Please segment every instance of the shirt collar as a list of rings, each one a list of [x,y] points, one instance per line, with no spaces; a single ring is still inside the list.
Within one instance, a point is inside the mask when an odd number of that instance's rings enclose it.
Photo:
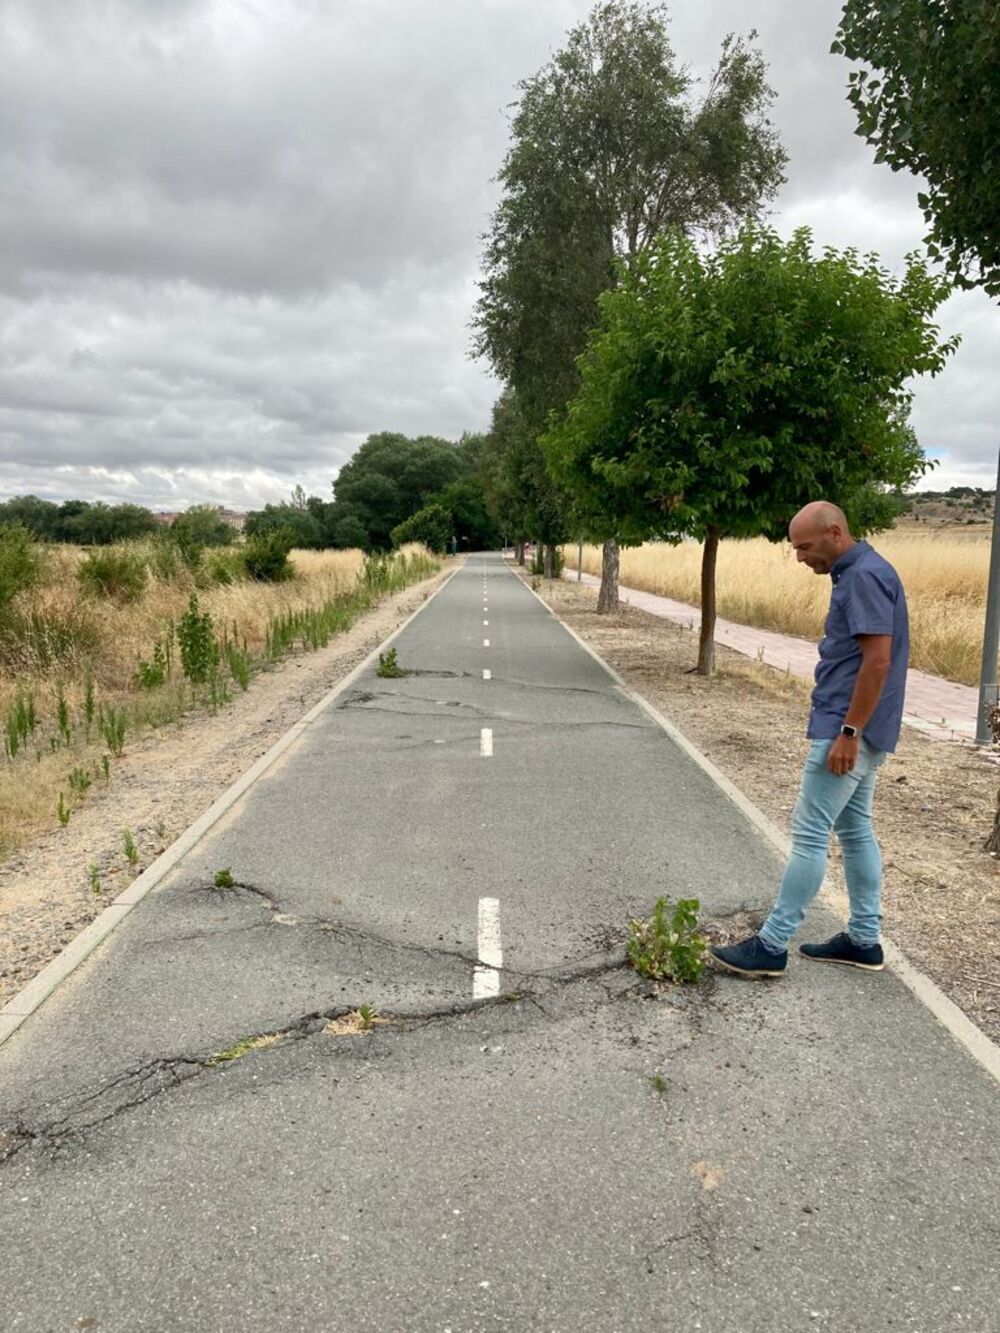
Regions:
[[[844,572],[859,558],[864,551],[870,549],[867,542],[859,540],[834,563],[830,570],[832,580],[836,583]]]

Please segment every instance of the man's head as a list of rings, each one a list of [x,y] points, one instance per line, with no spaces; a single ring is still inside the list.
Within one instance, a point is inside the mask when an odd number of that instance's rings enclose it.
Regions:
[[[799,562],[805,563],[817,574],[828,573],[836,561],[855,544],[846,517],[840,508],[826,501],[816,501],[808,504],[797,513],[789,525],[789,538]]]

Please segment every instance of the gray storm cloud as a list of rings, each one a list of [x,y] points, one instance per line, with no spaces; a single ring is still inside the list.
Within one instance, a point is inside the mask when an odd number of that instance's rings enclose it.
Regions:
[[[164,508],[207,500],[247,506],[282,498],[297,481],[321,493],[367,433],[383,429],[454,436],[486,425],[497,385],[467,354],[481,235],[488,223],[516,80],[536,70],[590,7],[589,0],[210,0],[100,0],[8,0],[0,13],[5,68],[0,93],[0,494],[126,498]],[[923,234],[912,181],[873,165],[844,98],[847,66],[827,53],[840,9],[836,3],[719,0],[673,7],[672,37],[679,56],[697,73],[708,72],[724,33],[757,27],[778,96],[774,116],[790,154],[789,180],[773,216],[780,229],[811,224],[818,242],[878,250],[892,268]],[[946,456],[936,479],[990,481],[1000,394],[989,371],[1000,351],[1000,317],[982,296],[953,297],[940,322],[966,339],[944,376],[918,388],[915,418],[925,449]]]

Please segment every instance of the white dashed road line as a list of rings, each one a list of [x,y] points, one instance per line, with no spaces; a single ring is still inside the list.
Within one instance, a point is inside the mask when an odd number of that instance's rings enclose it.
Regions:
[[[483,680],[489,681],[492,678],[490,669],[483,669]]]
[[[493,733],[491,728],[481,728],[481,735],[480,752],[482,757],[491,757],[493,754]]]
[[[484,638],[483,643],[483,647],[487,647],[486,648],[490,647],[490,640],[486,638]]]
[[[483,898],[479,900],[478,921],[478,941],[477,954],[481,964],[474,969],[473,998],[484,998],[499,995],[499,970],[503,965],[499,905],[499,900],[495,898]]]

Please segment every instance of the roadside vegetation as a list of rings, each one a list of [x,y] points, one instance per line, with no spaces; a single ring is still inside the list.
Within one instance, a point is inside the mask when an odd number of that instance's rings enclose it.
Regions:
[[[293,651],[319,649],[383,598],[433,574],[440,566],[426,549],[413,544],[390,555],[365,556],[361,551],[290,551],[286,534],[263,533],[239,547],[185,548],[173,540],[152,537],[95,548],[39,544],[23,526],[0,526],[0,722],[3,728],[3,757],[0,769],[0,855],[7,855],[42,828],[67,824],[95,785],[108,782],[115,763],[135,737],[150,728],[178,722],[198,709],[214,712],[251,685],[253,676]]]
[[[978,684],[990,545],[988,531],[926,530],[908,532],[895,530],[873,535],[867,540],[897,568],[906,590],[911,624],[911,666],[969,685]],[[723,618],[814,639],[820,638],[829,602],[829,581],[798,565],[789,544],[759,539],[720,542],[717,571],[717,607]],[[700,606],[702,547],[694,541],[675,545],[653,542],[621,550],[620,576],[624,585]],[[583,571],[601,575],[601,547],[584,546]],[[571,573],[577,568],[578,547],[568,545],[562,551]]]

